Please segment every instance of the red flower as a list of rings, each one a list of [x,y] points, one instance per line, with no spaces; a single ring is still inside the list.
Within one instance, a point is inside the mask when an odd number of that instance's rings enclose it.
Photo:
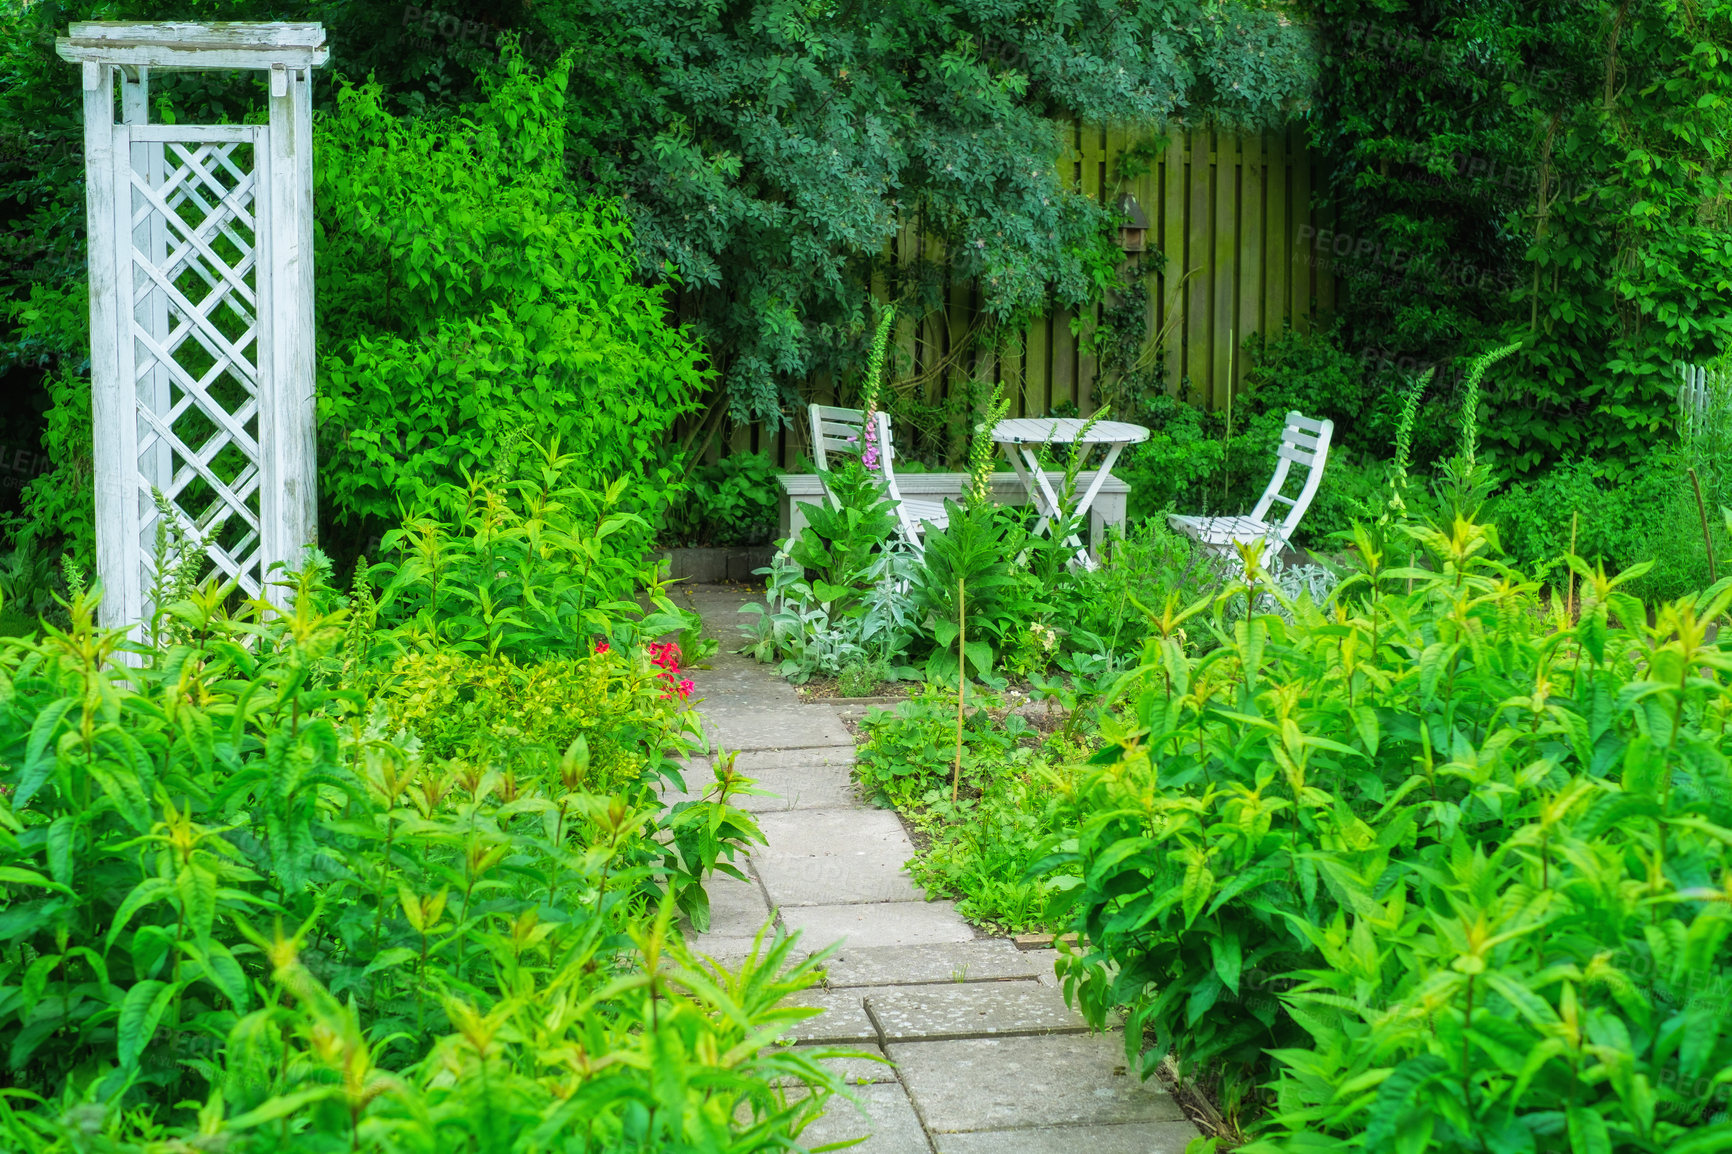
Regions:
[[[604,641],[597,641],[594,652],[598,654],[606,653],[610,651],[610,646],[608,642]]]
[[[646,648],[652,664],[670,673],[678,673],[681,654],[676,644],[670,643],[650,643]]]

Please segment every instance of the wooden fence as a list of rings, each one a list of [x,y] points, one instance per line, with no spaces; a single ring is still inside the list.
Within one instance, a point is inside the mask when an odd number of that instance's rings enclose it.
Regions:
[[[1147,331],[1168,334],[1160,350],[1167,387],[1209,407],[1222,407],[1244,381],[1244,340],[1252,333],[1276,334],[1286,325],[1305,331],[1316,315],[1333,309],[1335,285],[1326,267],[1327,224],[1312,207],[1313,166],[1299,131],[1244,136],[1211,130],[1173,131],[1153,159],[1122,167],[1122,155],[1134,148],[1144,155],[1159,142],[1130,131],[1077,124],[1064,161],[1073,185],[1100,202],[1111,203],[1127,192],[1136,198],[1147,218],[1146,253],[1129,259],[1153,262],[1163,270],[1149,279]],[[1012,416],[1040,415],[1068,403],[1084,414],[1094,410],[1095,359],[1085,351],[1089,332],[1101,320],[1098,306],[1076,333],[1069,309],[1039,318],[1024,331],[985,341],[978,286],[955,280],[940,288],[943,306],[899,324],[897,345],[903,388],[912,380],[928,402],[940,402],[969,382],[1004,385],[1012,400]],[[785,466],[805,450],[804,421],[796,417],[787,429],[735,428],[729,448],[773,452]],[[890,265],[902,269],[933,253],[936,243],[910,225],[892,241]],[[834,399],[828,382],[814,379],[809,390],[814,400]],[[1138,176],[1122,179],[1124,167],[1147,169]]]

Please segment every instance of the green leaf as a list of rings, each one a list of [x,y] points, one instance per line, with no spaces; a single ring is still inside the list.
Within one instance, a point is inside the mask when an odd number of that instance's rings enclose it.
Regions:
[[[1214,971],[1220,980],[1233,995],[1238,996],[1242,956],[1240,941],[1237,931],[1230,931],[1210,938],[1209,945]]]
[[[1571,1154],[1612,1154],[1613,1149],[1606,1121],[1599,1113],[1584,1107],[1572,1106],[1567,1109],[1567,1123]]]
[[[0,866],[0,883],[35,886],[67,893],[72,892],[68,887],[52,880],[35,871],[11,866]]]
[[[1187,928],[1191,925],[1208,901],[1213,889],[1214,876],[1199,854],[1196,860],[1188,865],[1182,887],[1182,899]]]
[[[70,886],[74,880],[75,864],[73,845],[77,827],[73,814],[62,814],[49,823],[45,841],[48,867],[55,881],[64,886]]]
[[[116,809],[134,830],[140,833],[147,833],[152,825],[152,812],[140,778],[130,767],[99,757],[86,766],[90,776],[96,780],[107,798],[115,805]]]
[[[46,756],[46,752],[67,712],[76,702],[74,698],[63,698],[52,703],[40,712],[32,723],[20,776],[12,802],[13,808],[21,810],[27,806],[43,783],[48,779],[53,767],[52,760]]]
[[[215,872],[196,863],[181,869],[176,879],[176,889],[189,926],[197,940],[202,943],[210,940],[217,912],[219,880]]]
[[[246,1013],[250,1002],[249,984],[244,970],[227,945],[213,939],[203,943],[181,942],[182,950],[203,969],[205,977],[227,998],[237,1013]]]
[[[133,1069],[155,1033],[167,1008],[180,989],[180,985],[147,978],[128,990],[122,1002],[117,1027],[118,1058],[123,1069]]]
[[[379,953],[365,968],[363,973],[369,975],[378,971],[390,969],[417,958],[419,953],[414,949],[405,947],[393,947]]]
[[[1369,1150],[1387,1149],[1393,1146],[1399,1134],[1423,1124],[1429,1133],[1432,1113],[1424,1102],[1427,1088],[1447,1075],[1447,1065],[1437,1055],[1425,1054],[1403,1061],[1380,1085],[1365,1133],[1365,1148]]]
[[[105,948],[110,949],[131,918],[139,910],[155,902],[168,899],[173,894],[173,887],[166,879],[153,877],[143,880],[129,892],[112,920],[106,937]]]
[[[273,1097],[255,1109],[227,1120],[224,1125],[225,1131],[240,1132],[292,1115],[308,1105],[341,1095],[343,1091],[341,1086],[331,1085],[293,1092],[289,1094]]]

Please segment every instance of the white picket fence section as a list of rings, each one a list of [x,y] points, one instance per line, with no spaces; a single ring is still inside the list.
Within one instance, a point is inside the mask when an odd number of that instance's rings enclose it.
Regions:
[[[1693,433],[1716,405],[1722,408],[1732,407],[1732,381],[1725,370],[1712,371],[1704,366],[1680,362],[1678,366],[1679,379],[1678,400],[1681,416],[1685,424],[1687,434]]]

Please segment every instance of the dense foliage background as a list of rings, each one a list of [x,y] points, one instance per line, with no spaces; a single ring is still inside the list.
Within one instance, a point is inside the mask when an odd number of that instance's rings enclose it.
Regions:
[[[53,55],[52,37],[74,19],[312,19],[326,23],[334,56],[327,76],[377,80],[376,94],[338,103],[341,80],[321,79],[315,100],[338,117],[322,133],[320,300],[329,528],[388,513],[377,470],[388,463],[430,485],[485,454],[508,420],[417,441],[453,388],[490,389],[489,378],[547,378],[518,414],[596,446],[622,438],[641,465],[708,369],[733,417],[774,419],[809,374],[859,357],[872,272],[898,222],[919,219],[950,243],[942,262],[981,279],[989,311],[1003,319],[1099,298],[1117,260],[1103,211],[1058,180],[1059,117],[1148,121],[1210,109],[1240,122],[1268,121],[1304,105],[1311,85],[1312,39],[1278,5],[1122,2],[843,5],[752,2],[690,6],[598,0],[499,9],[480,5],[141,1],[10,6],[0,17],[0,193],[8,258],[0,290],[9,312],[0,348],[15,410],[11,448],[27,450],[7,504],[27,515],[14,534],[84,547],[89,535],[80,133],[73,70]],[[520,304],[549,289],[555,311],[598,297],[602,284],[623,340],[660,369],[605,381],[557,324],[532,341]],[[238,119],[257,103],[256,81],[170,75],[156,87],[161,114]],[[524,116],[488,117],[513,45],[536,68],[564,60],[576,78],[561,110],[518,81],[507,98]],[[641,322],[654,298],[622,276],[624,259],[638,277],[676,287],[706,360],[697,363]],[[636,413],[611,410],[585,435],[561,398],[584,371],[601,391],[644,386]],[[456,180],[414,195],[400,178],[425,159]],[[443,138],[468,122],[505,128],[496,145]],[[930,297],[942,270],[927,268],[894,291]],[[52,462],[29,463],[45,424],[57,449]],[[532,238],[543,227],[560,235],[564,251],[543,254]],[[391,140],[403,147],[361,165],[358,152]],[[384,416],[385,390],[407,394],[402,413]],[[476,284],[480,262],[499,265],[495,284]]]
[[[1313,0],[1325,58],[1310,132],[1331,173],[1327,196],[1339,222],[1334,235],[1314,238],[1315,253],[1341,276],[1342,339],[1384,385],[1470,349],[1520,339],[1524,349],[1495,373],[1486,413],[1487,435],[1511,471],[1526,473],[1566,456],[1592,457],[1615,469],[1635,463],[1669,437],[1677,360],[1705,360],[1724,349],[1732,326],[1732,7],[1725,4],[1530,2],[1453,3],[1430,0]]]

